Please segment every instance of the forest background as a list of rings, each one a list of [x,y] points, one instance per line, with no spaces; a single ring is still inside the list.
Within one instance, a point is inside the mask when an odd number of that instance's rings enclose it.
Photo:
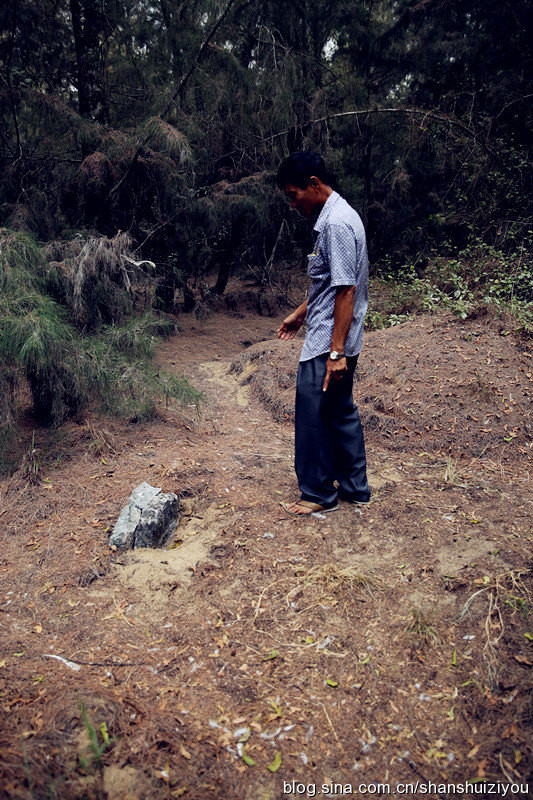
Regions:
[[[5,455],[16,424],[21,389],[30,389],[36,418],[57,424],[91,400],[128,418],[145,419],[154,411],[154,395],[161,392],[194,402],[195,392],[184,380],[164,376],[149,365],[157,335],[176,329],[176,312],[206,310],[214,298],[224,296],[231,275],[253,280],[258,290],[284,298],[290,275],[299,270],[309,232],[276,189],[273,175],[281,159],[295,149],[312,148],[322,152],[337,178],[338,189],[360,212],[367,228],[374,281],[382,286],[382,300],[371,309],[367,323],[373,328],[396,324],[415,311],[445,306],[465,318],[486,309],[511,316],[510,329],[531,334],[533,286],[530,173],[532,71],[529,5],[525,0],[503,0],[500,4],[471,0],[294,0],[290,2],[194,0],[4,0],[0,14],[0,444]]]

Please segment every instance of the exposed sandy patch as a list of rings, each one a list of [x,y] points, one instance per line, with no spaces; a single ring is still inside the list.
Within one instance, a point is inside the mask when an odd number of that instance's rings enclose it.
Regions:
[[[437,571],[440,575],[449,577],[458,576],[462,570],[468,567],[476,566],[478,561],[491,554],[498,549],[497,541],[473,538],[468,541],[458,540],[447,546],[441,548],[436,552],[437,560]]]
[[[127,766],[110,766],[103,769],[103,787],[108,797],[114,800],[131,800],[143,796],[143,791],[146,791],[146,786],[142,787],[144,776],[137,769]]]
[[[189,586],[193,579],[197,564],[207,558],[213,546],[217,541],[223,528],[228,525],[229,517],[214,504],[204,510],[201,516],[192,515],[190,519],[176,530],[173,544],[166,549],[156,549],[142,548],[125,553],[116,561],[105,582],[111,587],[118,582],[136,602],[144,602],[161,608],[167,606],[169,600],[176,592]],[[98,591],[102,591],[101,584]]]
[[[249,387],[238,381],[234,375],[230,374],[227,362],[215,361],[200,363],[199,368],[205,375],[204,379],[207,383],[216,385],[216,390],[217,394],[222,393],[233,398],[240,408],[244,408],[248,406]],[[251,365],[247,371],[248,375],[253,369]]]

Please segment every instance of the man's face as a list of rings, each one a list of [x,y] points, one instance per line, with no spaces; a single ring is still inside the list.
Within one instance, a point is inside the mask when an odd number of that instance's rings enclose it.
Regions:
[[[290,183],[285,184],[284,191],[286,197],[290,200],[291,208],[298,210],[301,214],[307,218],[311,216],[320,203],[316,186],[311,182],[305,189]]]

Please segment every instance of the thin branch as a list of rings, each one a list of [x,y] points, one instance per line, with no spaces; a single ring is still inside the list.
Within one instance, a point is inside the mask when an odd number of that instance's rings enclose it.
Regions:
[[[159,115],[163,118],[167,115],[175,101],[192,76],[199,62],[202,58],[211,40],[228,15],[235,0],[230,0],[221,16],[215,24],[202,44],[197,55],[185,76],[183,76],[163,112]]]
[[[358,117],[372,114],[387,113],[414,114],[459,128],[469,135],[473,140],[493,157],[500,158],[499,154],[478,138],[477,132],[454,117],[420,108],[378,108],[341,112],[309,120],[294,125],[287,129],[268,136],[254,134],[256,142],[246,147],[236,148],[217,157],[216,161],[235,156],[255,149],[261,143],[271,142],[296,130],[305,127],[321,122],[326,122],[332,119],[351,116]]]
[[[181,208],[173,214],[168,218],[151,230],[142,242],[137,246],[133,252],[137,252],[141,250],[148,240],[158,231],[163,228],[170,224],[182,210]]]
[[[333,80],[326,86],[330,86],[337,82],[344,84],[344,76],[341,74],[337,74],[332,68],[328,66],[321,60],[304,50],[300,50],[292,46],[286,45],[279,41],[276,41],[270,29],[263,25],[259,30],[263,29],[267,31],[271,34],[273,48],[276,47],[286,52],[301,58],[306,58],[320,69],[328,73],[333,76]],[[259,44],[269,44],[267,41],[263,40],[259,34],[258,34],[253,37]]]
[[[356,117],[374,114],[391,113],[409,114],[414,115],[421,116],[428,119],[451,125],[460,129],[474,139],[488,152],[493,156],[495,152],[484,143],[479,140],[476,131],[460,121],[453,117],[424,109],[414,108],[383,108],[377,107],[372,109],[357,110],[333,113],[322,117],[309,120],[296,124],[290,128],[267,137],[257,137],[261,142],[267,142],[288,134],[296,129],[298,129],[329,120],[347,117]]]
[[[511,106],[519,102],[524,102],[530,99],[533,95],[533,94],[528,94],[523,96],[517,97],[512,100],[506,104],[494,118],[496,120]]]
[[[228,15],[231,8],[235,0],[229,0],[229,1],[224,11],[207,36],[201,46],[187,73],[182,77],[165,107],[157,116],[163,120],[171,109],[179,95],[183,90],[192,76],[204,54],[211,40]],[[128,167],[122,176],[112,188],[109,193],[107,200],[108,201],[114,197],[128,178],[132,171],[143,149],[151,138],[154,133],[149,132],[142,140],[138,146],[132,159]]]

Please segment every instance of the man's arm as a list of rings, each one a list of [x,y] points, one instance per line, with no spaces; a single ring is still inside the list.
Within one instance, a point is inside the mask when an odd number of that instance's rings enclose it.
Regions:
[[[353,319],[353,315],[355,292],[355,286],[340,286],[336,292],[334,310],[334,325],[331,342],[330,350],[334,350],[340,353],[344,353],[344,347]],[[335,361],[328,359],[326,366],[326,373],[322,391],[326,391],[330,382],[331,378],[338,379],[342,378],[347,372],[347,362],[345,358]]]
[[[307,298],[301,305],[284,320],[278,330],[277,335],[279,339],[288,340],[293,339],[305,320],[307,309]]]

